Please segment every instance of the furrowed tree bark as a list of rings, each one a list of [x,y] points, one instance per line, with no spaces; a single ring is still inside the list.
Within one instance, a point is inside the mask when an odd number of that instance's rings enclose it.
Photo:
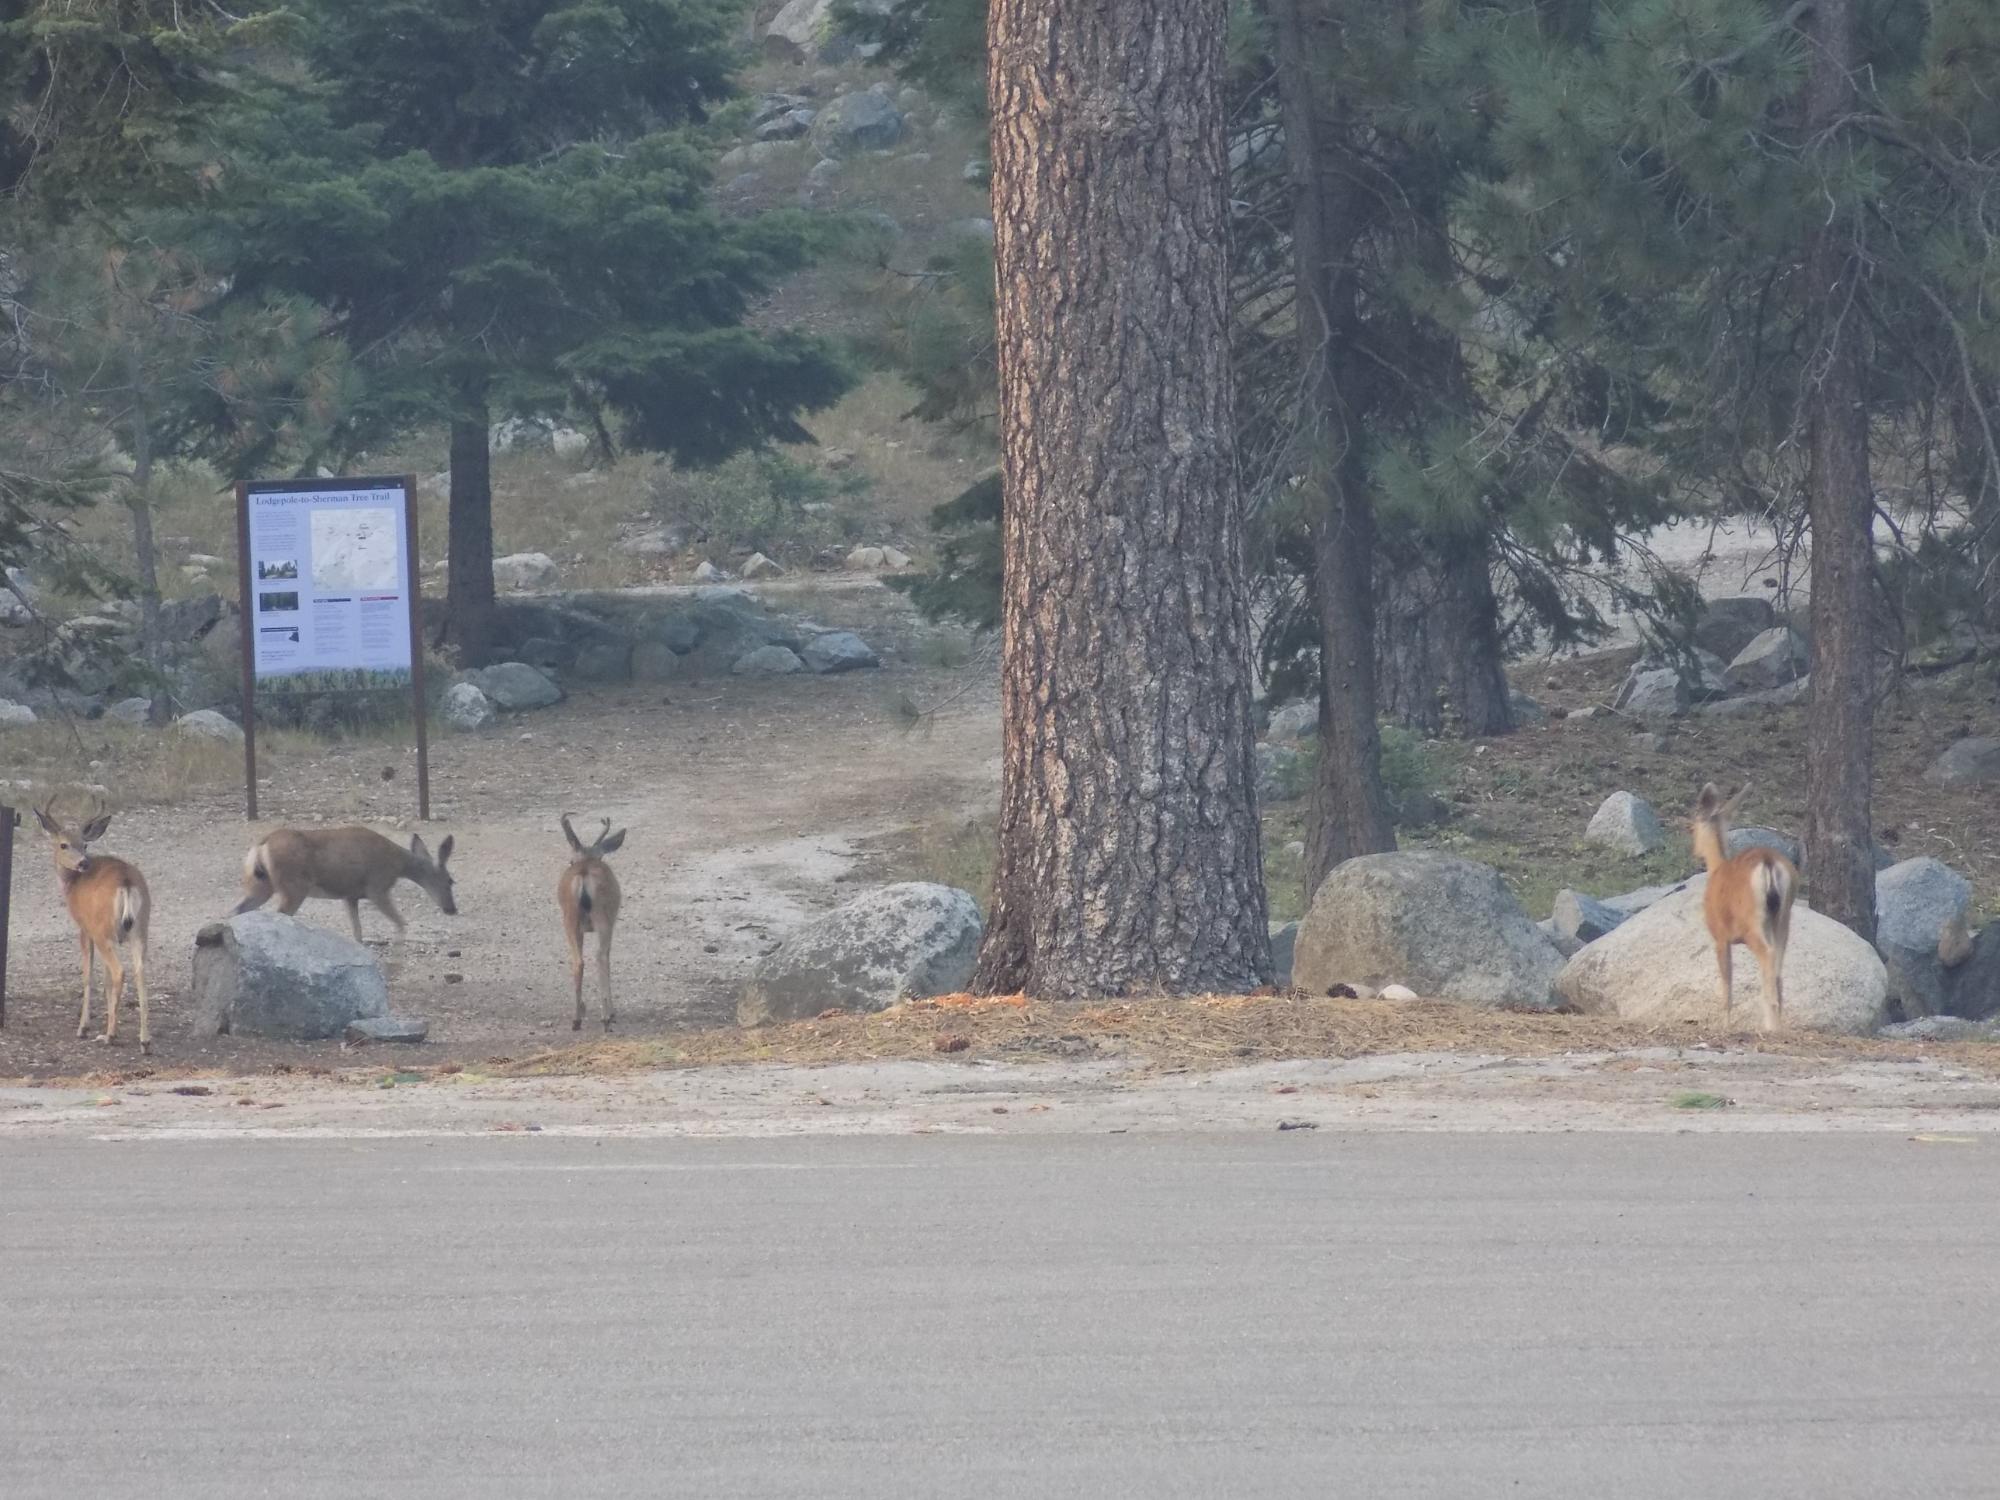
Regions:
[[[158,575],[158,559],[151,507],[154,452],[144,367],[135,344],[126,349],[127,376],[131,386],[131,430],[133,465],[127,499],[132,518],[141,619],[142,654],[148,669],[157,677],[151,687],[150,723],[164,724],[169,716],[167,684],[159,675],[164,667],[161,618],[162,600]]]
[[[485,665],[490,654],[495,603],[490,465],[490,419],[483,397],[472,397],[450,426],[447,597],[448,633],[457,646],[462,665]]]
[[[1266,981],[1270,966],[1250,715],[1250,634],[1233,432],[1227,268],[1223,69],[1227,0],[993,0],[988,19],[1003,479],[1003,770],[994,906],[973,983],[977,990],[1065,998],[1150,991],[1240,991]]]
[[[1807,755],[1808,808],[1805,831],[1808,892],[1813,908],[1872,940],[1875,927],[1874,868],[1870,810],[1874,657],[1872,529],[1873,503],[1864,384],[1866,315],[1860,303],[1857,225],[1848,215],[1833,214],[1813,233],[1808,248],[1809,288],[1816,300],[1806,410],[1811,561],[1811,687]],[[1808,41],[1807,128],[1824,152],[1838,149],[1838,121],[1858,108],[1852,76],[1854,52],[1854,0],[1817,0],[1802,20]]]
[[[1320,627],[1320,741],[1306,842],[1305,883],[1308,900],[1332,867],[1351,857],[1395,849],[1394,825],[1381,780],[1375,669],[1375,529],[1372,505],[1354,434],[1365,414],[1366,391],[1352,389],[1351,360],[1344,359],[1356,339],[1358,312],[1351,251],[1365,224],[1352,186],[1361,179],[1339,152],[1340,135],[1324,80],[1336,75],[1325,54],[1339,42],[1324,5],[1308,0],[1270,0],[1293,209],[1293,253],[1301,378],[1302,448],[1309,486],[1324,499],[1313,522],[1314,594]]]

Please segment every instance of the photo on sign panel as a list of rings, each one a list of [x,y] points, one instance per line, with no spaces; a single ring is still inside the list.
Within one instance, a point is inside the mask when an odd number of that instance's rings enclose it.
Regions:
[[[296,612],[299,608],[300,594],[296,591],[263,593],[259,595],[259,613]]]
[[[299,578],[299,565],[296,559],[262,560],[257,565],[257,576],[260,581],[283,580],[295,580]]]
[[[322,508],[311,513],[311,557],[315,593],[326,593],[391,589],[398,587],[398,536],[395,511],[387,508]]]

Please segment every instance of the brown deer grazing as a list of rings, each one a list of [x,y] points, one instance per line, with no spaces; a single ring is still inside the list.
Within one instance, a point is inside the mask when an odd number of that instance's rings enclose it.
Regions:
[[[294,915],[307,898],[338,899],[345,904],[356,943],[363,941],[359,912],[359,901],[366,899],[394,924],[398,941],[404,937],[407,925],[390,899],[392,888],[405,878],[429,893],[443,913],[455,916],[454,881],[446,866],[455,844],[451,835],[443,838],[434,861],[421,838],[413,836],[407,850],[372,829],[354,826],[320,830],[278,829],[253,845],[246,855],[243,870],[245,898],[235,909],[237,915],[260,907],[276,895],[281,913]]]
[[[614,1022],[610,962],[610,951],[621,902],[620,884],[603,857],[621,848],[627,830],[610,833],[610,819],[604,819],[597,839],[586,847],[573,830],[567,812],[559,820],[573,855],[559,880],[557,899],[569,952],[575,1003],[573,1030],[580,1030],[584,1020],[583,975],[583,935],[597,933],[596,961],[605,1030],[610,1031]]]
[[[1694,851],[1709,870],[1703,912],[1715,946],[1727,1023],[1732,1003],[1732,947],[1739,942],[1748,947],[1758,962],[1762,983],[1763,1031],[1776,1031],[1783,1017],[1782,973],[1799,873],[1787,857],[1768,848],[1751,847],[1730,858],[1726,853],[1730,819],[1751,788],[1747,784],[1725,804],[1717,787],[1708,783],[1700,793],[1691,818]]]
[[[150,1054],[149,1002],[144,969],[151,894],[138,867],[117,857],[90,854],[85,846],[105,834],[112,815],[93,806],[89,820],[73,832],[51,816],[50,805],[35,809],[40,826],[52,841],[59,889],[79,935],[83,972],[83,996],[77,1037],[88,1035],[96,957],[102,958],[106,973],[108,998],[105,1030],[99,1041],[115,1045],[125,974],[117,953],[120,942],[128,945],[139,1008],[140,1052]]]

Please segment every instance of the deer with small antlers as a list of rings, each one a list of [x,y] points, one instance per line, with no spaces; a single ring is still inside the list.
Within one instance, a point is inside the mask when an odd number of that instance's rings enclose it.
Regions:
[[[1711,783],[1703,787],[1690,819],[1694,850],[1708,870],[1703,910],[1718,962],[1726,1024],[1732,1009],[1732,947],[1739,942],[1749,948],[1758,963],[1762,983],[1763,1031],[1776,1031],[1783,1017],[1782,973],[1793,905],[1798,885],[1798,870],[1784,855],[1765,847],[1751,847],[1733,856],[1726,854],[1730,820],[1750,790],[1748,783],[1725,803],[1717,787]]]
[[[620,885],[604,857],[620,849],[627,833],[623,828],[612,834],[610,819],[603,819],[600,834],[586,846],[571,827],[571,815],[565,812],[559,821],[573,855],[558,884],[557,900],[569,952],[575,1004],[572,1030],[580,1030],[585,1016],[583,935],[594,932],[597,938],[596,962],[605,1031],[611,1031],[614,1020],[610,963],[610,949],[621,902]]]
[[[83,973],[83,998],[76,1036],[83,1039],[89,1030],[96,959],[103,959],[108,993],[105,1031],[98,1040],[107,1045],[115,1045],[126,972],[117,954],[120,942],[128,946],[139,1009],[139,1038],[142,1055],[151,1053],[148,994],[145,976],[145,954],[150,913],[150,890],[136,865],[114,856],[91,854],[86,846],[106,833],[112,815],[93,800],[88,820],[74,830],[53,817],[53,801],[35,809],[39,825],[52,842],[59,890],[79,936]]]

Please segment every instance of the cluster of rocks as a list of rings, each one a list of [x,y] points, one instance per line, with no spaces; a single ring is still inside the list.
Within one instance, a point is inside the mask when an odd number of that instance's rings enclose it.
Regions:
[[[0,659],[0,729],[32,725],[41,716],[58,712],[90,720],[101,716],[136,725],[152,720],[153,702],[131,691],[145,684],[139,605],[121,599],[47,629],[33,613],[0,614],[0,646],[11,648]],[[195,710],[179,722],[190,733],[236,734],[215,727],[233,704],[240,648],[236,606],[212,592],[164,602],[159,613],[160,671],[169,683],[172,702]],[[23,579],[15,583],[31,600],[36,596]],[[20,602],[12,591],[0,591],[0,601]]]
[[[1638,719],[1663,720],[1689,715],[1725,716],[1803,701],[1810,693],[1808,642],[1791,621],[1781,618],[1768,598],[1745,594],[1708,600],[1689,638],[1672,651],[1648,653],[1633,665],[1612,703],[1613,709]]]
[[[560,591],[562,569],[556,560],[543,552],[522,552],[496,558],[493,569],[497,593],[546,593]],[[692,540],[683,527],[652,526],[628,532],[612,545],[614,550],[625,556],[669,558],[684,551]],[[752,553],[738,565],[734,573],[710,559],[704,559],[693,569],[696,583],[717,584],[733,581],[758,582],[787,576],[790,569],[760,551]],[[911,567],[912,557],[894,545],[867,545],[853,547],[841,561],[847,571],[871,573],[898,572]]]
[[[563,682],[659,682],[714,675],[836,674],[880,666],[878,654],[856,633],[777,616],[748,591],[722,585],[668,593],[614,592],[503,599],[496,612],[495,636],[505,661],[459,674],[445,691],[439,713],[452,728],[477,731],[504,715],[545,707],[563,700]]]
[[[1298,929],[1275,936],[1294,956],[1289,982],[1321,994],[1341,985],[1360,994],[1387,994],[1393,984],[1434,999],[1532,1010],[1558,1006],[1640,1022],[1718,1024],[1724,1020],[1718,971],[1702,908],[1707,874],[1598,899],[1570,889],[1558,893],[1550,918],[1533,923],[1493,869],[1430,851],[1376,855],[1347,862],[1328,875]],[[1944,1017],[1973,1025],[2000,1017],[2000,923],[1972,932],[1971,884],[1940,861],[1926,857],[1892,863],[1877,849],[1877,932],[1873,945],[1800,900],[1794,906],[1784,977],[1786,1026],[1867,1035],[1899,1015],[1904,1023]],[[1664,841],[1658,818],[1642,800],[1623,792],[1605,800],[1586,833],[1588,841],[1634,856],[1652,852]],[[1739,1026],[1761,1019],[1760,979],[1754,958],[1739,948],[1733,966],[1730,1017]],[[1776,830],[1748,827],[1731,831],[1728,854],[1765,846],[1801,863],[1797,841]]]

